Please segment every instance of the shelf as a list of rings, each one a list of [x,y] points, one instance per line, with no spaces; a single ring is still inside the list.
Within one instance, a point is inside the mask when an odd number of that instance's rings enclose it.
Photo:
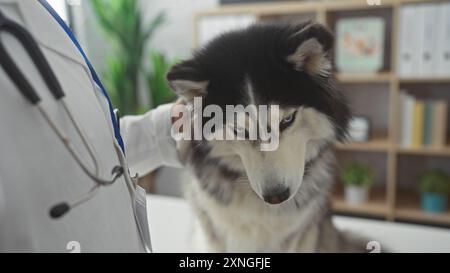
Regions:
[[[370,73],[366,74],[360,73],[362,74],[354,73],[336,73],[336,78],[339,82],[346,83],[388,83],[393,80],[397,78],[399,82],[403,84],[450,84],[450,76],[444,77],[417,77],[411,78],[399,77],[392,73]]]
[[[248,3],[223,5],[218,8],[199,12],[195,15],[200,16],[204,16],[230,14],[237,13],[252,13],[258,16],[271,15],[277,15],[301,13],[309,13],[332,12],[351,10],[363,10],[381,8],[391,8],[402,4],[415,3],[420,3],[442,1],[440,0],[382,0],[382,5],[368,5],[366,1],[362,0],[343,0],[339,1],[331,0],[324,0],[320,1],[305,1],[301,2],[287,1],[283,1],[263,3]]]
[[[247,12],[248,13],[253,13],[257,15],[264,15],[268,14],[272,15],[283,14],[288,14],[325,11],[329,12],[347,10],[365,10],[379,8],[391,8],[394,6],[404,3],[410,3],[427,2],[423,0],[382,0],[382,5],[368,5],[366,1],[360,0],[353,0],[337,1],[326,0],[324,1],[307,1],[301,2],[285,1],[262,3],[247,3],[222,5],[219,9],[214,9],[209,11],[201,12],[200,15],[212,15]]]
[[[336,78],[339,82],[346,83],[386,83],[390,82],[393,78],[393,75],[390,73],[370,73],[366,74],[346,73],[338,73],[336,74]]]
[[[440,148],[428,147],[410,148],[400,147],[401,146],[397,147],[397,152],[400,154],[420,155],[429,156],[450,156],[450,147],[444,147]]]
[[[450,82],[450,76],[446,76],[448,77],[414,77],[410,78],[406,77],[400,77],[399,80],[400,83],[409,84],[435,84],[449,84]]]
[[[440,214],[428,213],[421,210],[420,205],[420,199],[417,193],[410,191],[399,191],[397,199],[397,206],[395,210],[395,217],[400,220],[404,220],[422,222],[430,223],[435,224],[450,225],[450,211]]]
[[[404,1],[400,0],[382,0],[382,4],[380,5],[370,5],[365,1],[357,0],[335,1],[331,1],[327,0],[329,1],[324,1],[320,2],[324,7],[327,11],[331,11],[352,10],[364,10],[378,8],[390,8],[394,5],[398,4]]]
[[[287,1],[282,1],[263,3],[246,3],[222,5],[218,8],[213,9],[200,12],[196,15],[202,16],[217,15],[237,13],[252,13],[256,15],[276,15],[302,13],[310,13],[331,12],[351,10],[372,10],[378,8],[391,8],[402,4],[415,3],[425,3],[430,1],[428,0],[382,0],[382,5],[368,5],[366,1],[362,0],[343,0],[339,1],[331,0],[325,0],[321,1],[305,1],[301,2]],[[434,1],[441,1],[439,0],[431,0]]]
[[[384,191],[379,189],[373,189],[370,194],[369,202],[359,205],[353,205],[346,202],[344,197],[342,191],[336,194],[333,198],[332,206],[334,211],[338,213],[344,213],[365,215],[369,216],[378,217],[387,217],[388,208],[387,203],[385,197]]]
[[[435,156],[450,156],[450,147],[434,148],[436,147],[417,147],[419,148],[402,147],[398,145],[393,145],[386,139],[377,139],[372,141],[364,142],[356,142],[336,143],[334,148],[338,150],[349,151],[356,151],[379,152],[386,152],[391,149],[400,154],[412,155]]]
[[[269,2],[267,3],[253,3],[231,4],[223,5],[218,9],[214,9],[212,10],[199,12],[198,15],[202,16],[217,15],[239,13],[252,13],[258,16],[273,15],[293,14],[300,13],[313,13],[317,12],[320,8],[321,3],[313,2],[302,2],[304,3],[286,2],[279,3],[275,2]]]
[[[337,143],[334,148],[337,152],[338,157],[349,160],[353,157],[368,164],[372,164],[382,176],[376,184],[382,188],[372,190],[370,201],[361,205],[352,205],[345,202],[341,183],[340,191],[336,191],[332,201],[334,211],[338,213],[380,218],[388,220],[402,220],[416,223],[441,225],[450,227],[450,212],[442,214],[431,214],[421,211],[418,194],[405,194],[398,190],[399,184],[397,179],[416,179],[414,171],[399,178],[400,169],[405,167],[408,172],[410,167],[409,162],[420,162],[428,156],[441,158],[432,158],[430,165],[441,163],[446,172],[450,169],[445,166],[447,157],[450,161],[450,146],[439,148],[422,147],[418,148],[405,148],[397,144],[394,138],[398,125],[398,119],[401,112],[396,109],[399,92],[403,87],[421,89],[426,86],[432,91],[431,97],[442,95],[438,91],[446,92],[450,83],[450,76],[422,77],[402,77],[395,72],[399,26],[399,6],[408,3],[418,3],[437,2],[442,0],[382,0],[381,6],[370,6],[363,0],[325,0],[321,1],[277,1],[269,3],[257,3],[224,5],[217,9],[197,13],[193,21],[197,23],[202,16],[221,15],[241,13],[252,14],[260,20],[265,17],[279,17],[297,15],[307,15],[330,27],[337,18],[343,17],[354,14],[365,16],[376,13],[392,23],[391,28],[388,33],[390,53],[384,60],[388,64],[380,73],[335,73],[335,78],[338,83],[343,85],[359,103],[363,101],[362,107],[372,106],[370,99],[364,100],[365,90],[381,90],[383,94],[374,94],[387,102],[375,109],[367,109],[368,116],[375,115],[380,118],[387,118],[388,123],[374,126],[383,131],[370,134],[370,141]],[[407,164],[400,164],[405,154]],[[380,9],[373,11],[374,7]],[[424,156],[420,158],[414,156]]]
[[[336,143],[334,147],[338,150],[357,151],[381,152],[387,152],[390,146],[388,140],[378,139],[370,141],[366,142],[356,142],[340,143]]]

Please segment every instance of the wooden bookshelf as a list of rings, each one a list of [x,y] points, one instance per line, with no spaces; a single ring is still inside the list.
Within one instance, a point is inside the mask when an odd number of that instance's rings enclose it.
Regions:
[[[434,148],[423,147],[415,148],[406,148],[398,146],[396,151],[400,154],[422,155],[425,156],[441,156],[450,157],[450,147]]]
[[[337,80],[341,82],[342,83],[388,83],[391,81],[394,76],[390,73],[384,73],[362,74],[349,74],[337,73],[335,76]]]
[[[446,170],[450,172],[450,146],[439,148],[407,148],[400,146],[397,142],[400,125],[399,103],[400,91],[404,86],[413,86],[444,85],[438,92],[450,93],[450,77],[413,77],[409,78],[399,77],[396,72],[397,48],[397,39],[399,26],[398,17],[400,8],[405,4],[418,3],[444,2],[449,0],[382,0],[382,6],[369,6],[365,0],[324,0],[322,1],[296,1],[225,5],[216,9],[198,12],[194,17],[194,47],[198,46],[198,29],[199,20],[204,17],[237,14],[250,14],[259,20],[272,20],[285,16],[290,19],[297,17],[302,18],[312,18],[316,21],[324,24],[333,30],[333,24],[340,14],[351,13],[371,14],[379,12],[383,17],[388,19],[390,26],[387,36],[389,51],[386,67],[380,73],[362,74],[336,73],[335,76],[345,89],[356,86],[351,92],[368,92],[365,87],[375,89],[374,92],[379,92],[373,86],[382,86],[385,90],[386,103],[376,114],[387,118],[387,124],[380,123],[382,134],[372,135],[370,140],[366,142],[359,142],[337,143],[335,147],[336,152],[359,156],[363,155],[379,157],[383,157],[383,178],[384,184],[371,192],[371,196],[367,204],[355,206],[348,204],[345,200],[342,187],[339,183],[336,191],[333,196],[333,207],[336,213],[357,215],[368,217],[384,218],[389,221],[404,221],[422,224],[444,225],[450,227],[450,212],[439,214],[431,214],[423,212],[420,208],[420,200],[417,193],[403,189],[402,182],[408,182],[404,177],[409,171],[410,166],[405,167],[404,161],[408,161],[418,157],[427,160],[448,160],[448,166]],[[416,164],[413,168],[422,166]]]
[[[338,150],[358,151],[377,152],[387,152],[390,147],[390,142],[386,139],[380,139],[376,140],[377,139],[366,142],[355,142],[339,143],[335,144],[335,148]]]
[[[443,225],[450,225],[450,211],[441,214],[423,212],[420,208],[420,199],[419,195],[415,192],[410,190],[399,190],[397,204],[395,211],[396,218],[409,221],[425,222],[427,223]]]
[[[419,77],[417,78],[400,78],[398,79],[400,83],[411,84],[431,84],[435,83],[439,84],[446,83],[450,83],[450,77]]]
[[[366,142],[356,142],[336,143],[335,146],[336,150],[358,151],[375,152],[387,152],[392,149],[396,154],[412,155],[437,156],[450,157],[450,147],[435,148],[431,147],[418,147],[416,148],[404,147],[394,144],[393,146],[390,141],[381,139],[379,140],[373,140]]]
[[[333,203],[332,203],[334,211],[341,213],[371,216],[379,218],[386,218],[388,214],[389,209],[387,204],[386,199],[385,189],[379,188],[375,188],[370,194],[368,202],[364,204],[360,205],[353,205],[346,202],[344,196],[342,188],[341,188],[335,192],[333,196]]]

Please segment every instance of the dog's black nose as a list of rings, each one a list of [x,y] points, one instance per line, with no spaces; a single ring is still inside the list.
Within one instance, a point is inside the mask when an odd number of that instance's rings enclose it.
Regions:
[[[263,195],[264,199],[264,201],[270,204],[279,204],[283,202],[288,199],[290,195],[290,191],[289,188],[279,187],[277,187],[268,191],[267,191],[265,195]]]

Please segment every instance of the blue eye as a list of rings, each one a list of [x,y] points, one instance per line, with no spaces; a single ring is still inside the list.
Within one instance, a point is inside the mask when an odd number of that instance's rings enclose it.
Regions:
[[[280,122],[284,123],[288,123],[292,121],[294,117],[295,116],[291,115],[285,118]]]
[[[295,120],[297,112],[294,112],[294,113],[282,119],[280,123],[280,131],[282,131],[286,129],[290,126],[292,125]]]
[[[236,135],[242,133],[246,132],[245,131],[245,129],[240,127],[236,127],[235,129],[234,127],[234,132]]]
[[[248,131],[244,128],[240,127],[236,127],[232,129],[234,130],[233,131],[234,135],[239,136],[241,136],[245,138],[246,139],[248,139],[249,135]]]

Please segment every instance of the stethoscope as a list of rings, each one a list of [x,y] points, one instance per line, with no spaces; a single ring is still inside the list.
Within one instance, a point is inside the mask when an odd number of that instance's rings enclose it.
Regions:
[[[11,58],[0,40],[0,64],[6,73],[24,97],[26,99],[39,110],[43,117],[85,174],[93,180],[95,184],[90,191],[72,202],[61,202],[51,207],[49,213],[51,218],[56,219],[61,217],[74,208],[90,200],[97,194],[100,187],[111,185],[120,177],[124,174],[124,168],[119,165],[115,166],[111,171],[112,178],[108,179],[99,178],[99,165],[92,148],[90,144],[80,128],[65,100],[65,94],[53,71],[33,37],[25,28],[13,21],[5,17],[0,10],[0,32],[5,31],[11,34],[20,42],[27,52],[40,74],[51,93],[57,102],[61,103],[65,112],[70,120],[94,164],[94,171],[90,170],[83,162],[80,156],[74,148],[70,139],[57,123],[53,121],[41,104],[41,99],[35,90]]]

